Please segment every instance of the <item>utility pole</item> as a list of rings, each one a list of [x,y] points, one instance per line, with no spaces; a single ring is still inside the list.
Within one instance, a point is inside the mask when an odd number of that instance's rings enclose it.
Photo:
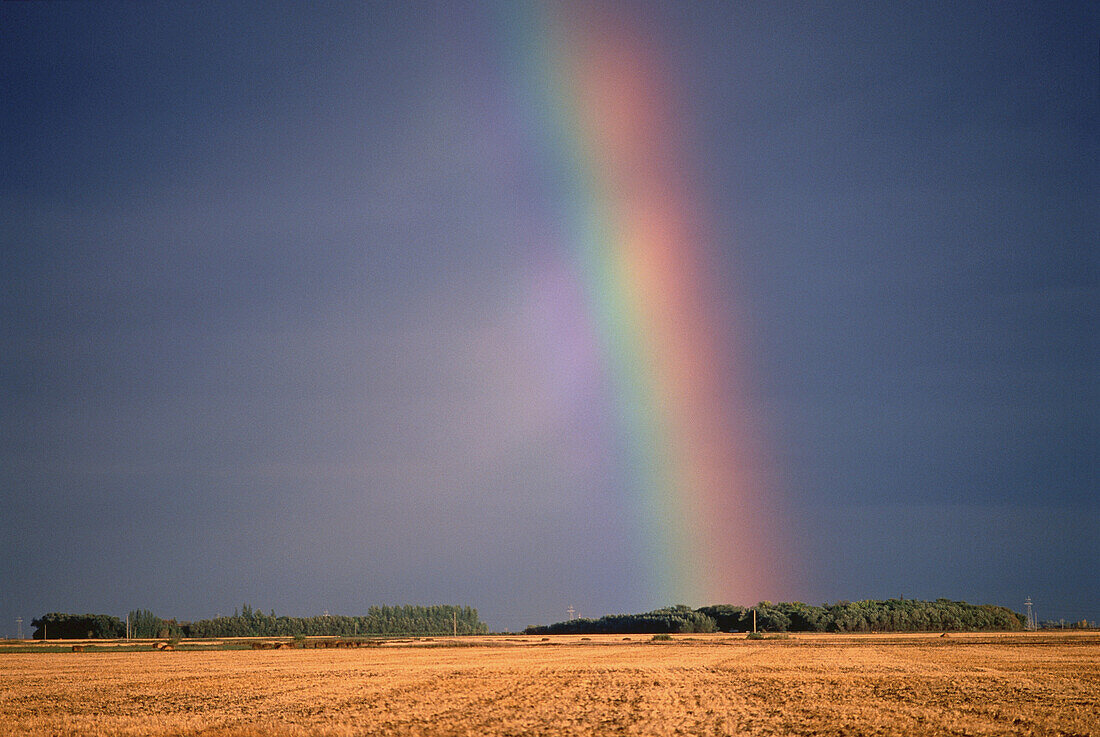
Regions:
[[[753,612],[753,634],[757,633],[756,609],[754,607]]]
[[[1029,596],[1025,601],[1027,623],[1026,628],[1029,630],[1033,630],[1037,629],[1032,609],[1032,602]]]

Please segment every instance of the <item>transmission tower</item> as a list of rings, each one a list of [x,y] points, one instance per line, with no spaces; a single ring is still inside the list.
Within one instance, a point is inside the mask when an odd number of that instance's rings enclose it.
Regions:
[[[576,612],[573,606],[571,605],[567,608],[567,612],[569,616],[569,620],[573,620],[575,617]]]
[[[1026,628],[1029,630],[1033,630],[1037,629],[1035,620],[1032,609],[1032,602],[1029,596],[1025,601],[1027,623]]]
[[[17,625],[17,639],[22,640],[22,625],[23,621],[22,617],[16,617],[15,621]]]

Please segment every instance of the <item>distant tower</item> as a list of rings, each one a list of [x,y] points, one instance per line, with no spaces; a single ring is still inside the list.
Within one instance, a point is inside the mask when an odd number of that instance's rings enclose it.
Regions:
[[[17,625],[17,639],[22,640],[22,625],[23,621],[22,617],[16,617],[15,621]]]
[[[1029,596],[1025,601],[1027,625],[1026,623],[1026,629],[1031,630],[1037,629],[1035,620],[1032,609],[1032,602]]]
[[[576,612],[575,611],[574,606],[570,605],[567,610],[567,612],[569,616],[569,620],[573,620],[575,617]]]

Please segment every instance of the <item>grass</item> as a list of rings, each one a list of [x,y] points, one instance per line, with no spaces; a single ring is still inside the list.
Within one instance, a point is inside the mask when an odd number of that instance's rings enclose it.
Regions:
[[[33,737],[59,735],[226,737],[387,734],[440,735],[462,734],[629,735],[713,734],[904,735],[1100,735],[1100,635],[1018,634],[900,635],[896,636],[802,635],[777,648],[737,635],[678,635],[675,648],[650,646],[646,640],[624,641],[621,636],[557,637],[550,639],[459,638],[465,647],[437,648],[438,642],[407,642],[360,649],[229,651],[179,649],[173,652],[134,652],[108,648],[95,652],[15,652],[0,646],[0,734]]]

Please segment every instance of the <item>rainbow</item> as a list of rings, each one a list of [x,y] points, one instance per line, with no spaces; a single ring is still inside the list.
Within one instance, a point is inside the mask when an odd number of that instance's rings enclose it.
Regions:
[[[688,169],[670,83],[641,35],[632,31],[624,18],[572,13],[568,18],[545,14],[547,5],[531,6],[509,20],[518,72],[511,84],[531,138],[559,238],[575,271],[598,349],[599,365],[613,394],[613,425],[633,522],[654,602],[693,604],[755,602],[783,584],[773,569],[779,542],[766,497],[766,480],[759,463],[761,451],[739,381],[746,378],[731,344],[731,318],[719,309],[706,245],[710,239],[693,188],[697,180]]]

